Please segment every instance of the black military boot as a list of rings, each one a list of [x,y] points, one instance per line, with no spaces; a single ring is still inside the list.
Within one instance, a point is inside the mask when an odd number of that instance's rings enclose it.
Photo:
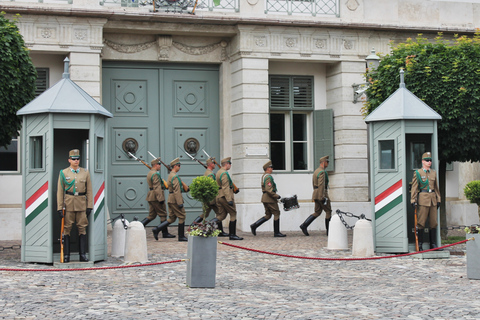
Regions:
[[[159,232],[163,230],[163,229],[168,227],[171,224],[167,221],[165,221],[161,223],[161,224],[154,228],[152,230],[155,240],[159,241],[158,240],[158,236]]]
[[[251,231],[254,236],[256,236],[256,229],[265,222],[268,220],[264,217],[261,218],[254,223],[250,225]]]
[[[87,240],[86,235],[82,234],[80,235],[79,236],[79,253],[80,261],[83,262],[87,262],[89,261],[87,257],[86,256],[86,252]]]
[[[175,238],[176,236],[172,234],[171,235],[168,231],[168,227],[166,227],[162,229],[162,238]]]
[[[183,223],[179,223],[178,226],[178,241],[188,241],[188,240],[185,236],[184,228],[185,224]]]
[[[286,237],[286,235],[281,233],[279,230],[280,228],[280,220],[278,219],[279,220],[274,220],[274,237]]]
[[[203,218],[199,216],[192,222],[191,226],[192,226],[197,223],[199,223],[203,221]]]
[[[325,220],[326,232],[327,237],[329,233],[329,225],[331,218],[326,218]]]
[[[436,243],[436,229],[434,228],[430,228],[429,233],[430,249],[434,249],[438,247]]]
[[[64,238],[64,249],[63,247],[64,255],[64,263],[66,263],[70,262],[70,235],[65,235]]]
[[[423,251],[423,243],[424,233],[424,229],[418,229],[418,241],[419,251]]]
[[[220,235],[219,233],[218,237],[228,237],[229,235],[229,234],[224,232],[223,228],[223,224],[222,221],[221,221],[216,218],[215,218],[211,220],[211,222],[215,222],[217,225],[217,229],[220,230]]]
[[[234,221],[230,221],[229,224],[229,239],[232,240],[243,240],[243,238],[236,235],[236,225],[237,221],[236,220]]]
[[[311,214],[300,226],[300,228],[304,234],[305,236],[309,236],[309,234],[307,230],[308,226],[317,218]]]
[[[142,223],[144,227],[153,220],[150,220],[147,218],[144,219],[140,222]]]

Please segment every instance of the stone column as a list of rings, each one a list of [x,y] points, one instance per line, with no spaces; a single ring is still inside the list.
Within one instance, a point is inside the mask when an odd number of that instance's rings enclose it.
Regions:
[[[365,71],[365,61],[343,61],[327,66],[327,107],[334,110],[335,161],[335,172],[331,175],[330,196],[336,202],[367,202],[369,198],[367,127],[361,113],[362,103],[353,103],[353,93],[352,84],[364,82],[363,75]]]
[[[240,55],[238,59],[231,62],[231,105],[230,112],[232,144],[232,177],[241,191],[236,197],[236,201],[239,213],[238,217],[239,222],[238,227],[245,230],[254,218],[258,218],[258,214],[251,213],[256,217],[248,216],[251,211],[245,210],[247,202],[259,204],[260,185],[259,181],[263,164],[268,160],[269,134],[269,110],[268,87],[268,59],[244,57]],[[235,174],[240,171],[244,174]]]
[[[79,86],[100,103],[101,103],[101,61],[99,53],[75,52],[71,52],[69,57],[70,61],[70,79],[79,85]]]

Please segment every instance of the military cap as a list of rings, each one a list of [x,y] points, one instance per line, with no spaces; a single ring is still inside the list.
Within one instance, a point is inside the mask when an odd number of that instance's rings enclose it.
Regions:
[[[79,159],[80,157],[80,153],[78,149],[74,149],[69,151],[69,158],[75,159]]]
[[[170,162],[170,166],[173,167],[173,166],[181,164],[180,161],[180,160],[181,159],[177,158],[175,159]]]
[[[268,162],[263,165],[263,170],[265,171],[268,169],[266,168],[272,167],[272,162],[270,159]]]
[[[228,157],[223,159],[222,158],[221,163],[222,165],[227,162],[231,163],[231,157]]]
[[[211,157],[206,160],[206,164],[208,165],[212,163],[214,163],[215,158],[213,157]]]
[[[155,164],[159,164],[160,163],[160,159],[162,158],[158,157],[160,158],[157,158],[151,161],[151,165],[154,166]]]
[[[425,152],[422,156],[422,160],[431,160],[432,158],[431,152]]]
[[[319,161],[321,163],[325,161],[329,161],[329,156],[323,156],[325,157],[321,157]]]

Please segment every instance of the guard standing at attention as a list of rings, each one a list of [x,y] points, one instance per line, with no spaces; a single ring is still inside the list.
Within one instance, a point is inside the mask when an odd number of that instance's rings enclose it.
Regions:
[[[326,170],[328,166],[329,162],[329,156],[325,156],[319,159],[319,167],[315,171],[312,178],[313,188],[313,192],[312,199],[315,203],[315,212],[306,219],[300,226],[300,228],[306,236],[310,236],[309,235],[307,228],[324,210],[326,214],[325,218],[326,234],[328,235],[332,209],[331,208],[331,203],[328,194],[328,187],[329,181],[328,174]]]
[[[413,177],[411,191],[411,203],[414,208],[418,206],[417,214],[418,240],[419,250],[422,251],[423,240],[424,236],[424,229],[428,219],[430,231],[429,231],[430,249],[437,248],[436,241],[437,213],[438,208],[441,202],[441,197],[438,186],[436,174],[435,170],[431,169],[432,161],[432,157],[431,152],[427,152],[422,155],[422,168],[415,170]]]
[[[157,214],[160,218],[161,223],[167,220],[167,216],[164,191],[166,188],[163,180],[160,174],[161,167],[160,158],[158,158],[151,161],[151,169],[148,173],[146,178],[149,188],[146,199],[149,205],[149,216],[140,222],[145,226],[149,223],[156,218]],[[168,228],[164,228],[162,231],[162,238],[175,238],[175,236],[168,233]]]
[[[204,219],[208,218],[209,215],[212,210],[215,212],[215,216],[217,216],[219,212],[219,211],[218,207],[216,203],[216,199],[213,199],[212,201],[208,203],[208,207],[205,213],[196,218],[193,222],[193,224],[202,222]],[[209,177],[215,181],[216,181],[216,176],[213,170],[215,167],[215,157],[211,157],[206,160],[206,165],[207,167],[204,176]],[[221,237],[225,237],[229,235],[223,231],[223,226],[221,223],[217,223],[217,227],[222,232],[217,236]]]
[[[280,232],[280,212],[278,204],[278,200],[282,197],[276,193],[277,191],[276,185],[272,176],[273,168],[272,161],[268,161],[263,167],[264,173],[261,179],[262,196],[261,201],[263,203],[265,210],[265,216],[261,218],[250,226],[252,234],[256,236],[256,229],[265,222],[269,220],[273,214],[274,218],[274,237],[283,237],[287,236],[281,233]]]
[[[178,226],[178,241],[189,241],[185,236],[184,230],[184,226],[186,215],[182,193],[183,192],[188,192],[189,190],[188,186],[185,187],[180,178],[177,174],[180,169],[181,165],[179,158],[176,158],[170,162],[170,166],[172,169],[168,177],[168,188],[169,192],[168,201],[169,215],[168,219],[153,229],[154,238],[158,241],[158,233],[166,228],[178,218],[179,221]]]
[[[69,167],[60,171],[57,190],[57,210],[60,217],[65,219],[64,226],[64,262],[70,262],[70,234],[74,223],[76,223],[79,235],[79,251],[80,261],[87,262],[86,251],[87,242],[86,233],[86,229],[88,225],[88,218],[93,208],[93,195],[92,186],[89,173],[86,169],[79,167],[80,159],[80,153],[78,149],[69,150]],[[65,218],[62,211],[62,210],[65,204]]]
[[[234,190],[233,192],[234,185],[232,180],[228,172],[230,169],[232,164],[231,161],[231,157],[221,159],[221,169],[219,169],[216,175],[216,180],[219,187],[219,192],[216,199],[217,204],[219,212],[216,216],[212,221],[216,222],[220,228],[222,221],[226,218],[227,214],[230,214],[229,231],[229,240],[243,240],[243,238],[236,235],[236,224],[237,222],[236,217],[237,213],[234,198]]]

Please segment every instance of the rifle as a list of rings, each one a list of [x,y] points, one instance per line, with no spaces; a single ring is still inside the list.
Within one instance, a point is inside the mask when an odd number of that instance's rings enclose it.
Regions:
[[[65,237],[64,232],[64,223],[66,210],[65,201],[65,191],[64,189],[63,200],[62,215],[63,215],[61,223],[61,230],[60,247],[61,245],[60,252],[60,262],[63,263],[64,263],[64,241]]]
[[[132,158],[133,158],[138,161],[145,165],[146,166],[150,169],[152,168],[152,167],[142,160],[133,155],[131,152],[126,153]]]
[[[209,159],[210,157],[213,161],[218,167],[219,168],[221,168],[220,164],[218,164],[218,163],[215,159],[215,158],[209,156],[207,152],[203,149],[202,150]],[[240,190],[239,189],[235,184],[235,182],[234,184],[232,180],[233,187],[233,191],[235,194],[239,193]]]
[[[155,157],[152,153],[148,151],[148,152],[153,158],[158,159],[161,163],[162,164],[167,168],[169,174],[172,170],[172,168],[171,166],[166,164],[159,158]],[[184,191],[187,192],[189,189],[188,185],[183,181],[182,182],[182,186]],[[168,190],[168,185],[167,188]]]
[[[132,153],[128,152],[128,155],[132,158],[133,158],[138,161],[142,163],[150,169],[152,168],[152,167],[142,160],[133,155]],[[163,180],[162,178],[165,189],[168,189],[168,186],[165,180]]]
[[[206,169],[207,169],[207,165],[203,163],[199,160],[194,157],[185,151],[184,150],[185,154],[186,154],[193,160],[198,162],[200,164]]]
[[[416,250],[418,253],[419,249],[418,234],[417,217],[417,205],[415,205],[414,208],[414,212],[415,234],[415,240]]]

